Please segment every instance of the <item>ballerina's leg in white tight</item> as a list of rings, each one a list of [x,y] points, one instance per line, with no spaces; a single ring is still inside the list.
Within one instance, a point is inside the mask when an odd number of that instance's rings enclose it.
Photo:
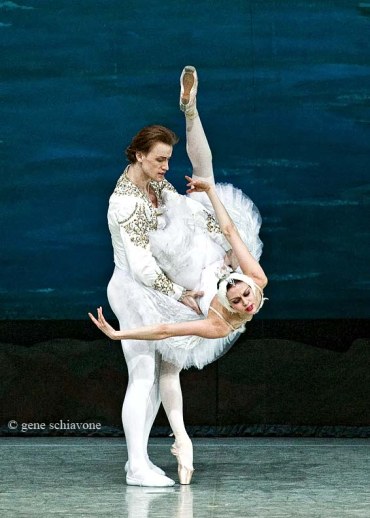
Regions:
[[[192,443],[186,431],[183,418],[183,401],[180,380],[180,369],[176,366],[162,360],[160,375],[160,392],[163,406],[165,410],[170,426],[175,437],[175,442],[170,451],[177,457],[178,463],[178,469],[179,479],[181,484],[189,484],[193,473],[193,452]]]
[[[212,155],[196,106],[197,82],[197,75],[194,67],[186,66],[181,76],[181,90],[180,107],[185,114],[186,126],[186,141],[187,153],[192,165],[192,177],[196,179],[202,179],[214,184],[214,176],[212,162]],[[187,101],[184,105],[184,99]]]
[[[193,450],[191,441],[186,431],[183,418],[183,401],[180,380],[180,369],[174,365],[162,360],[160,372],[160,393],[162,402],[172,430],[176,440],[170,451],[177,457],[180,483],[189,485],[193,471]],[[214,179],[212,163],[212,155],[196,107],[197,76],[193,67],[186,67],[182,75],[182,93],[180,101],[181,107],[185,113],[186,123],[187,152],[193,168],[193,177],[214,183]],[[187,102],[184,110],[182,100],[188,96]]]

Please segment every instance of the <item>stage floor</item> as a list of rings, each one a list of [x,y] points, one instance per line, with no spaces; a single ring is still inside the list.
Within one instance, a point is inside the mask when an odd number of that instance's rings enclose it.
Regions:
[[[123,466],[127,458],[124,440],[119,438],[57,437],[23,438],[0,438],[1,481],[0,494],[0,515],[6,517],[44,517],[48,516],[83,517],[176,518],[312,517],[323,518],[370,517],[370,442],[365,439],[334,439],[264,438],[194,439],[194,474],[191,486],[176,485],[170,488],[146,488],[126,486]],[[172,439],[150,439],[150,454],[153,461],[166,470],[167,474],[177,481],[176,461],[169,452]]]

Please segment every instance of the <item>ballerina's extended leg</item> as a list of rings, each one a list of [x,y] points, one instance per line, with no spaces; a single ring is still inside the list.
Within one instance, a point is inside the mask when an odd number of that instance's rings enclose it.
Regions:
[[[195,68],[191,66],[186,66],[181,74],[180,83],[181,87],[180,98],[180,109],[185,112],[186,126],[187,152],[193,168],[193,178],[198,178],[214,184],[214,176],[212,162],[212,154],[196,107],[196,98],[198,86],[198,78]]]

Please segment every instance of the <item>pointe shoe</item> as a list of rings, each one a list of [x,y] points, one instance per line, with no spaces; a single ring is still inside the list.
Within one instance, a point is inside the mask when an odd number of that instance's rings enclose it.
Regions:
[[[138,472],[133,474],[127,473],[126,477],[126,481],[127,485],[133,486],[154,487],[169,487],[174,485],[175,481],[166,476],[161,475],[156,473],[152,470],[147,470]]]
[[[178,464],[178,473],[180,484],[185,485],[190,484],[194,470],[193,465],[193,448],[190,440],[185,443],[179,445],[175,442],[171,448],[171,453],[177,458]]]
[[[194,117],[197,113],[196,106],[196,99],[198,84],[198,80],[197,73],[195,67],[191,66],[186,66],[183,70],[180,79],[180,84],[181,88],[180,95],[180,109],[184,112],[186,116]]]
[[[147,464],[148,462],[148,468],[156,473],[160,475],[165,475],[165,472],[160,468],[154,464],[148,459]],[[124,468],[125,472],[128,473],[129,469],[129,461],[127,461]]]

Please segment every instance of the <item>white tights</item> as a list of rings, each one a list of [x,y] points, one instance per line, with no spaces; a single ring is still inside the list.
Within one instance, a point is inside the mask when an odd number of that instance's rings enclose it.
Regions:
[[[212,162],[212,154],[199,116],[191,119],[186,117],[186,143],[187,153],[191,162],[193,171],[192,174],[193,178],[198,178],[214,184],[214,176]]]
[[[178,445],[189,440],[185,427],[183,417],[183,402],[180,381],[180,369],[174,365],[163,361],[158,353],[153,349],[150,342],[138,341],[122,341],[122,345],[128,370],[129,381],[122,409],[122,419],[127,445],[129,461],[129,472],[133,474],[147,469],[150,465],[147,449],[149,435],[161,401]],[[199,116],[193,118],[186,118],[187,152],[193,168],[193,176],[214,183],[212,163],[212,155]]]
[[[149,434],[160,405],[159,384],[160,355],[153,349],[150,342],[138,341],[122,341],[122,346],[128,370],[128,385],[122,409],[122,421],[126,439],[129,462],[129,469],[132,474],[140,472],[150,467],[147,449]]]

